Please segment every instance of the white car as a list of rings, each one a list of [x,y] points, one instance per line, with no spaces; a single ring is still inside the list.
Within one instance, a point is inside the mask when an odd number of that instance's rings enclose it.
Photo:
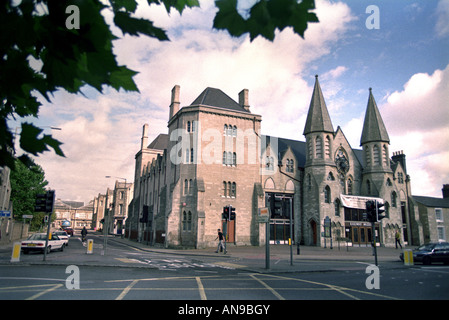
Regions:
[[[51,234],[58,236],[60,238],[58,239],[64,240],[65,246],[68,246],[69,238],[69,234],[68,236],[67,232],[60,230],[62,231],[55,231]]]
[[[31,251],[40,251],[44,253],[47,234],[45,233],[37,233],[32,235],[26,240],[21,242],[21,250],[25,255]],[[49,253],[53,250],[58,250],[63,251],[65,246],[64,240],[59,239],[59,237],[55,235],[51,234],[51,239],[48,240],[47,253]]]

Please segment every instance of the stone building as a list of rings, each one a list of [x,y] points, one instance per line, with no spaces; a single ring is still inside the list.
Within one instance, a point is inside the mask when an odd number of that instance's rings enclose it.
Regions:
[[[108,227],[108,233],[120,235],[124,233],[125,223],[128,216],[128,210],[133,194],[133,183],[115,181],[114,189],[107,189],[105,194],[100,194],[94,198],[93,203],[92,225],[92,229],[97,230],[102,229],[105,223]]]
[[[414,204],[418,211],[423,230],[423,236],[424,243],[431,242],[449,241],[449,184],[444,184],[442,190],[443,194],[443,198],[430,197],[426,196],[413,196]]]
[[[287,244],[289,238],[306,245],[324,246],[326,240],[347,240],[350,245],[368,246],[373,236],[370,224],[364,219],[365,201],[373,199],[384,202],[387,217],[375,225],[375,234],[380,245],[393,246],[395,230],[401,230],[405,240],[410,243],[420,240],[420,230],[414,230],[419,213],[409,209],[410,179],[406,171],[405,155],[399,152],[390,158],[389,137],[370,88],[361,140],[361,149],[352,149],[340,127],[334,130],[317,76],[304,130],[305,141],[280,138],[261,134],[262,116],[251,113],[247,89],[242,90],[235,101],[219,89],[207,88],[189,105],[180,108],[180,86],[172,88],[171,103],[169,109],[168,134],[161,133],[149,144],[148,139],[150,125],[144,124],[140,149],[135,156],[134,198],[131,204],[127,231],[132,239],[153,245],[159,243],[167,247],[207,247],[216,245],[217,229],[226,227],[228,242],[238,245],[261,245],[265,243],[265,226],[259,216],[260,208],[268,208],[270,213],[270,243]],[[236,209],[236,219],[228,222],[222,219],[223,207],[229,205]],[[331,228],[324,228],[325,220]]]

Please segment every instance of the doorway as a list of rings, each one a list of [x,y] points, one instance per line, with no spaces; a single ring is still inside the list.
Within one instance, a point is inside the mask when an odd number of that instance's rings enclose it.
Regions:
[[[313,220],[310,221],[310,226],[312,241],[312,245],[316,246],[317,244],[317,225],[315,221]]]
[[[372,241],[372,231],[371,227],[359,226],[352,226],[351,229],[352,237],[352,241],[353,245],[366,246],[371,245]]]
[[[228,220],[227,222],[224,220],[222,220],[222,230],[225,235],[226,233],[226,242],[229,243],[235,243],[235,220]]]

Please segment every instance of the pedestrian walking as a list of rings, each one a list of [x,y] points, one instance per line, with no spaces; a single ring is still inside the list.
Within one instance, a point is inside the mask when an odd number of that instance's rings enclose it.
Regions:
[[[217,249],[215,252],[218,253],[218,252],[223,250],[225,255],[227,253],[226,248],[226,243],[225,238],[223,234],[219,228],[218,231],[218,235],[216,239],[214,240],[217,240],[218,238],[219,241]]]
[[[395,244],[397,250],[398,247],[398,243],[399,245],[402,250],[402,246],[400,240],[400,235],[399,231],[396,231],[395,238]]]

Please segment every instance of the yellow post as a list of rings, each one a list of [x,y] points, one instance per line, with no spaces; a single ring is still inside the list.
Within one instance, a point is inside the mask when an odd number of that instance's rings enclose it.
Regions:
[[[18,262],[20,261],[21,243],[22,242],[15,242],[13,246],[13,249],[11,259],[10,261],[13,262]]]
[[[87,244],[87,252],[85,253],[89,254],[92,254],[93,252],[93,239],[88,239]]]
[[[404,251],[404,265],[409,265],[409,266],[414,264],[413,257],[413,251],[409,249],[405,250]]]

